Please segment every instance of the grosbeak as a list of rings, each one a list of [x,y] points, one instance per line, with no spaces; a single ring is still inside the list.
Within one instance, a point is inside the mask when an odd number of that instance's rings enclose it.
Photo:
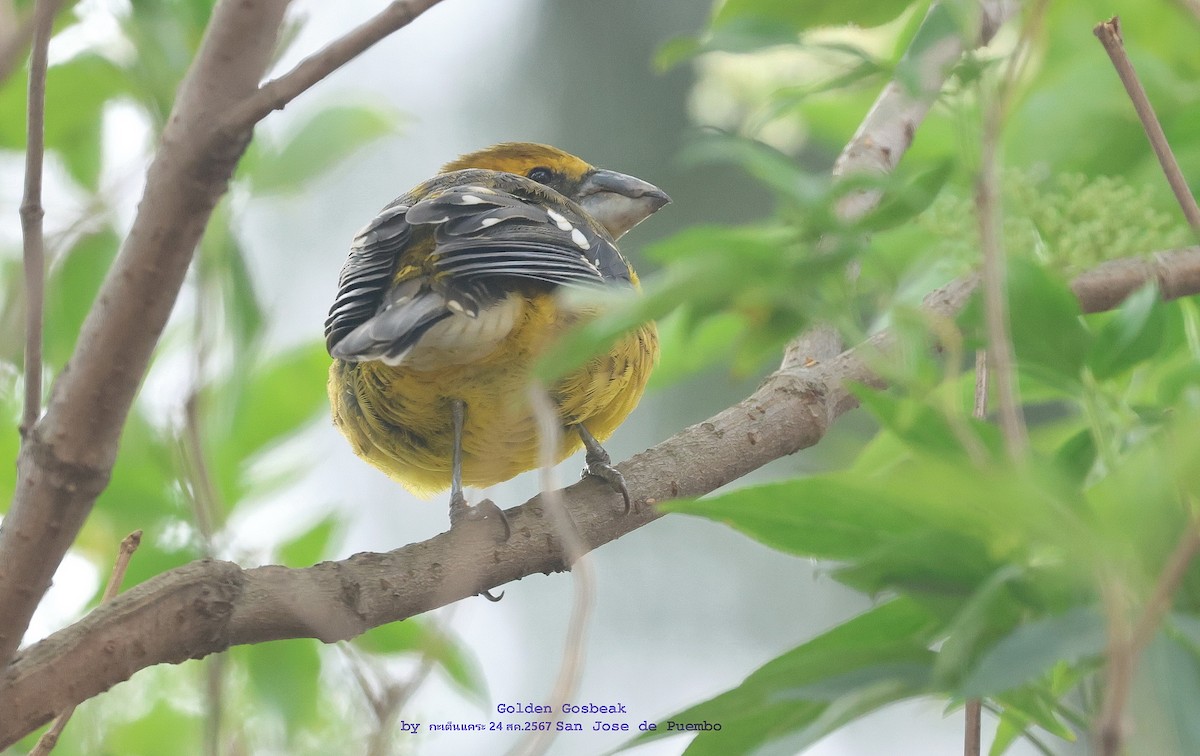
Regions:
[[[461,487],[493,485],[539,465],[539,437],[528,394],[534,362],[564,330],[595,312],[568,305],[561,295],[568,289],[592,286],[639,289],[638,278],[614,241],[670,201],[666,194],[642,179],[594,167],[556,147],[527,143],[504,143],[457,158],[440,173],[387,205],[354,239],[325,328],[327,349],[333,358],[328,387],[334,421],[358,455],[419,495],[451,488],[450,523],[496,516],[509,529],[502,512],[490,502],[468,506]],[[602,477],[622,494],[628,512],[629,492],[598,441],[607,439],[639,401],[658,354],[657,330],[651,322],[628,333],[610,348],[546,387],[563,430],[558,462],[585,446],[588,473]]]

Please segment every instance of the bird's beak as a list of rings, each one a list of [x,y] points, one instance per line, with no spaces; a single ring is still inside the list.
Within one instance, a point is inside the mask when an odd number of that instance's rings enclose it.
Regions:
[[[611,171],[598,169],[593,171],[585,178],[578,191],[579,204],[593,217],[602,224],[615,240],[662,207],[670,202],[668,195],[653,185],[635,177]]]

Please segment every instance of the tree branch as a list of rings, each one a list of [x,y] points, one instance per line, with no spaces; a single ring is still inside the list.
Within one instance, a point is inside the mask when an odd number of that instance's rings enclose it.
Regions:
[[[1114,16],[1107,21],[1097,24],[1092,30],[1105,49],[1133,105],[1153,150],[1184,215],[1194,234],[1200,237],[1200,207],[1192,194],[1163,130],[1159,120],[1124,48],[1118,17]]]
[[[917,34],[918,39],[923,34],[938,35],[930,44],[912,45],[898,65],[914,75],[895,78],[884,87],[856,132],[835,162],[833,173],[835,177],[858,174],[887,174],[893,170],[912,143],[917,129],[941,93],[947,79],[967,48],[966,42],[958,32],[958,22],[950,16],[954,11],[934,2]],[[977,0],[979,19],[976,47],[988,44],[998,29],[1020,8],[1017,0]],[[839,218],[850,221],[861,218],[877,205],[882,195],[881,190],[865,190],[849,194],[840,201],[837,209]]]
[[[303,569],[268,566],[245,570],[230,562],[203,560],[160,575],[97,608],[82,620],[23,651],[0,676],[0,749],[49,720],[57,711],[98,694],[150,665],[195,659],[236,645],[307,636],[329,642],[350,638],[378,625],[407,618],[527,576],[564,570],[564,550],[542,495],[507,511],[513,537],[497,546],[491,527],[460,528],[385,554],[365,553]],[[847,381],[882,386],[857,352],[889,349],[892,336],[883,331],[858,348],[835,355],[813,352],[809,365],[778,370],[750,397],[619,465],[634,498],[648,502],[705,494],[773,460],[818,443],[835,419],[858,404],[846,388]],[[1159,254],[1151,266],[1116,260],[1077,278],[1072,286],[1085,312],[1114,306],[1147,281],[1167,280],[1163,298],[1200,293],[1200,246]],[[625,515],[608,485],[587,478],[560,492],[585,549],[590,551],[660,517],[649,505]],[[962,307],[978,285],[977,275],[947,284],[926,297],[926,309],[950,317]]]
[[[255,90],[269,61],[288,0],[266,0],[256,3],[222,0],[216,5],[205,39],[181,87],[148,177],[135,222],[83,325],[74,355],[54,386],[45,417],[28,432],[18,460],[18,483],[10,511],[0,526],[0,665],[10,660],[57,567],[108,480],[126,416],[180,288],[193,253],[209,217],[249,139],[250,129],[231,134],[218,128],[220,116]]]
[[[0,667],[12,657],[53,574],[109,479],[123,423],[175,301],[198,241],[251,136],[253,124],[383,37],[404,25],[439,0],[397,0],[376,17],[297,66],[294,71],[260,88],[288,0],[265,0],[256,3],[222,0],[216,5],[203,42],[181,86],[148,177],[135,222],[82,327],[75,354],[54,387],[45,417],[29,431],[18,461],[18,488],[8,515],[0,526]]]
[[[314,54],[307,57],[289,72],[263,85],[230,112],[226,122],[235,129],[249,128],[275,110],[281,110],[298,96],[334,71],[391,34],[409,24],[418,16],[442,0],[394,0],[385,9]]]
[[[24,367],[25,392],[20,430],[23,438],[36,422],[40,413],[42,392],[43,330],[45,275],[42,191],[45,145],[45,105],[48,45],[59,3],[55,0],[38,0],[34,8],[30,70],[27,92],[27,135],[23,197],[20,209],[23,239],[24,288],[26,308]]]

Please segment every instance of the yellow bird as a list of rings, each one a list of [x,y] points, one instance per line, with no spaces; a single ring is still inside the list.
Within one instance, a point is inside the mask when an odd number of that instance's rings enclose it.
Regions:
[[[639,288],[637,277],[614,241],[670,201],[667,195],[651,184],[631,176],[597,168],[557,148],[533,143],[505,143],[460,157],[438,174],[387,205],[354,239],[325,328],[327,348],[333,359],[328,387],[334,421],[359,456],[421,496],[451,487],[450,522],[495,517],[509,530],[502,512],[490,501],[468,506],[461,487],[493,485],[539,465],[539,437],[528,397],[533,364],[567,327],[595,313],[568,306],[560,295],[568,288],[596,286]],[[639,401],[658,354],[657,330],[650,322],[624,336],[613,347],[547,387],[563,430],[557,461],[586,446],[587,473],[601,477],[623,495],[627,512],[631,502],[624,482],[598,441],[607,439]]]

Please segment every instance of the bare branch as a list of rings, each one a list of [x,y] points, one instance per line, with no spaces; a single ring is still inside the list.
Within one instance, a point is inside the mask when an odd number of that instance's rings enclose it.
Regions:
[[[334,71],[389,35],[409,24],[418,16],[442,0],[394,0],[385,9],[314,54],[307,57],[289,72],[265,84],[233,109],[225,120],[235,130],[251,127],[274,110],[281,110],[298,96]]]
[[[41,407],[45,267],[42,190],[45,144],[45,102],[48,61],[47,53],[54,20],[59,4],[56,0],[38,0],[34,9],[27,102],[27,135],[23,200],[20,207],[23,238],[23,259],[26,311],[24,365],[25,394],[20,428],[23,438],[37,421]]]
[[[982,254],[983,298],[987,337],[987,360],[997,399],[999,424],[1009,456],[1013,459],[1023,458],[1028,445],[1027,433],[1017,394],[1016,360],[1011,340],[1005,278],[1006,257],[1002,231],[1002,212],[998,178],[999,162],[998,153],[1003,124],[1016,89],[1019,75],[1028,58],[1029,43],[1040,27],[1049,0],[1038,0],[1030,12],[1016,49],[1010,56],[1003,76],[985,111],[982,125],[980,166],[976,184],[976,202]]]
[[[126,416],[178,294],[197,242],[249,139],[250,129],[235,133],[221,127],[221,116],[256,90],[269,61],[288,0],[265,0],[253,3],[223,0],[216,5],[206,36],[181,88],[147,177],[145,190],[135,222],[83,325],[73,357],[53,388],[45,417],[28,431],[18,459],[19,484],[9,513],[0,526],[0,665],[10,660],[54,572],[109,478]]]
[[[1181,584],[1189,567],[1200,552],[1200,525],[1192,519],[1188,524],[1164,566],[1136,624],[1131,627],[1127,617],[1125,594],[1119,587],[1110,583],[1104,594],[1109,616],[1108,668],[1102,708],[1095,727],[1097,741],[1104,756],[1115,756],[1120,753],[1125,734],[1124,715],[1139,656],[1152,640],[1163,618],[1170,609],[1173,595]]]
[[[917,35],[941,28],[952,30],[938,39],[906,53],[900,64],[904,70],[912,72],[914,76],[894,79],[885,86],[856,132],[835,162],[833,173],[835,177],[866,173],[882,175],[891,172],[911,145],[917,129],[939,96],[952,69],[961,59],[966,46],[953,20],[943,24],[945,15],[953,12],[936,1],[931,6]],[[1002,24],[1017,12],[1019,5],[1015,0],[977,0],[979,13],[979,32],[974,44],[981,46],[988,44]],[[881,194],[877,189],[849,194],[841,200],[837,209],[840,218],[851,221],[861,218],[878,204]]]
[[[55,712],[100,693],[145,667],[205,656],[233,645],[308,636],[330,642],[353,637],[377,625],[400,620],[530,575],[562,571],[564,550],[541,495],[507,511],[512,537],[497,546],[489,529],[460,529],[384,554],[364,554],[303,569],[268,566],[245,570],[230,562],[203,560],[159,575],[95,610],[79,622],[24,650],[0,676],[0,749],[49,720]],[[773,460],[818,443],[834,420],[858,404],[845,386],[848,381],[882,386],[857,352],[889,349],[892,336],[882,331],[859,348],[836,355],[813,351],[810,366],[777,371],[750,397],[618,465],[635,499],[648,503],[709,492]],[[1200,293],[1200,246],[1158,256],[1160,268],[1113,264],[1075,281],[1073,288],[1085,310],[1095,311],[1097,298],[1111,302],[1114,290],[1129,294],[1157,276],[1197,283],[1190,292],[1174,286],[1164,297]],[[607,484],[588,478],[560,492],[588,552],[660,517],[651,505],[622,515]],[[974,275],[946,285],[926,297],[925,308],[946,317],[960,310],[979,283]]]
[[[982,700],[977,698],[966,700],[965,707],[964,738],[964,756],[981,756],[981,734]],[[985,419],[987,414],[988,382],[987,350],[977,350],[975,363],[976,369],[973,415],[976,419]]]
[[[1115,16],[1096,25],[1093,31],[1106,50],[1131,100],[1161,167],[1187,221],[1195,234],[1200,238],[1200,209],[1182,173],[1156,114],[1124,48],[1120,28],[1119,18]]]
[[[143,534],[140,529],[124,537],[120,545],[118,554],[101,599],[102,603],[112,600],[119,591],[132,556],[139,546]],[[50,727],[39,739],[28,756],[45,756],[51,752],[76,709],[72,705],[58,715]]]

